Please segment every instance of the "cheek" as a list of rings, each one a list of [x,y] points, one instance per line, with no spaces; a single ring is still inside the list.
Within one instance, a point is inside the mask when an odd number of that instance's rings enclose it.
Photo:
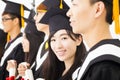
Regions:
[[[84,4],[81,4],[77,7],[75,7],[74,11],[75,9],[74,13],[76,17],[77,18],[79,19],[77,20],[82,19],[87,19],[88,14],[89,16],[90,9],[89,11],[90,7],[89,9],[90,6],[87,6],[86,3],[82,3]]]
[[[50,43],[51,48],[55,53],[54,49],[55,51],[55,45],[52,43]]]
[[[69,53],[69,57],[71,57],[72,58],[73,56],[73,59],[76,53],[76,48],[71,48]]]
[[[39,22],[42,18],[44,15],[45,14],[40,14],[39,16],[38,14],[37,21]]]
[[[3,23],[3,27],[5,28],[9,27],[10,23],[9,26],[7,22],[5,23]]]
[[[68,42],[63,43],[63,47],[68,51],[72,51],[70,50],[74,48],[71,46],[73,46],[71,42],[68,41]]]
[[[79,20],[81,12],[78,10],[77,9],[74,13],[75,18],[78,20]]]
[[[44,32],[45,32],[46,26],[44,24],[38,23],[37,26],[37,30]]]
[[[39,23],[36,23],[36,26],[39,31]]]
[[[64,47],[67,47],[65,48],[70,50],[67,50],[71,53],[72,52],[73,54],[76,50],[76,43],[74,41],[70,41],[69,44],[64,45]]]
[[[40,17],[37,17],[36,19],[36,23],[39,23],[40,19]]]
[[[81,28],[85,28],[85,26],[87,26],[91,20],[90,16],[91,16],[89,11],[87,10],[80,10],[82,11],[78,11],[74,14],[77,14],[75,15],[76,21],[76,28],[78,25],[78,28],[83,27]]]
[[[39,16],[36,16],[36,21],[38,24],[41,19],[43,17],[41,15],[37,15]]]
[[[4,31],[7,32],[10,30],[11,30],[11,26],[6,24],[4,24],[3,27]]]

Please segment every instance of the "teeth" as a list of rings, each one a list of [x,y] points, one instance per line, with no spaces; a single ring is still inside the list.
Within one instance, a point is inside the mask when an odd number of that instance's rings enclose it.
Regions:
[[[59,53],[64,53],[62,52],[56,52]]]
[[[55,51],[58,53],[63,53],[65,51]]]
[[[56,51],[57,55],[61,56],[62,55],[64,54],[64,51],[57,51],[57,53]]]

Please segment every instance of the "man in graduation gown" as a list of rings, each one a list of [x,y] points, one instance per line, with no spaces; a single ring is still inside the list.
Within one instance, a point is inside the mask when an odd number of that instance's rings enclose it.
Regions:
[[[6,69],[8,59],[9,60],[15,60],[17,63],[18,65],[19,63],[24,61],[24,53],[22,47],[21,40],[22,42],[22,35],[21,30],[20,30],[24,23],[23,17],[24,7],[23,5],[8,1],[5,1],[6,5],[6,6],[2,15],[2,23],[4,27],[4,32],[8,33],[9,40],[6,45],[5,48],[4,53],[1,59],[0,64],[0,80],[5,80],[5,79],[9,74],[9,73]]]
[[[76,71],[77,75],[74,79],[79,80],[120,80],[120,40],[118,39],[113,39],[109,30],[109,25],[112,24],[113,19],[115,22],[115,30],[116,34],[120,35],[120,24],[119,17],[120,11],[119,13],[120,7],[120,1],[118,0],[73,0],[72,3],[73,4],[67,14],[70,18],[72,28],[75,33],[81,33],[83,34],[83,38],[89,48],[90,48],[87,54],[82,66]],[[75,73],[72,75],[75,76]]]

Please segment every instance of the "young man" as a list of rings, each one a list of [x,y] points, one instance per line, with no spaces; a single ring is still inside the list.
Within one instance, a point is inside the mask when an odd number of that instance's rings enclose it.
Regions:
[[[117,34],[120,34],[120,28],[119,21],[116,20],[119,20],[119,10],[120,6],[117,5],[120,4],[119,0],[73,0],[72,3],[72,5],[70,9],[67,14],[70,18],[71,25],[75,33],[81,33],[83,34],[83,38],[89,47],[90,49],[87,54],[86,58],[84,61],[82,66],[79,71],[78,75],[77,80],[119,80],[120,78],[120,40],[116,39],[113,39],[109,30],[109,25],[113,22],[111,21],[115,20],[116,28],[117,28],[116,31]],[[114,13],[115,12],[117,13]],[[74,77],[74,74],[73,75]]]
[[[0,64],[0,80],[5,80],[6,77],[9,76],[9,72],[6,69],[8,59],[9,60],[15,60],[17,63],[18,65],[19,63],[24,61],[24,53],[22,47],[21,40],[22,42],[22,36],[21,29],[23,22],[24,21],[21,21],[23,16],[22,14],[24,10],[24,6],[23,5],[8,1],[4,1],[6,2],[6,6],[2,15],[2,23],[4,27],[3,30],[4,28],[4,32],[8,33],[10,38],[9,43],[8,41],[5,47],[4,53],[1,59]],[[13,74],[13,71],[12,72]]]

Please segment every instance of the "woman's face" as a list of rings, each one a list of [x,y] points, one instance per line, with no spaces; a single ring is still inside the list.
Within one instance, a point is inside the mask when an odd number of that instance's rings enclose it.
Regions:
[[[45,31],[45,30],[48,26],[48,25],[40,23],[39,22],[46,12],[41,12],[43,11],[39,12],[34,16],[36,26],[38,31],[46,32]]]
[[[29,52],[29,49],[30,45],[29,41],[26,37],[26,36],[25,32],[23,35],[23,39],[22,44],[24,53],[25,52]]]
[[[63,29],[58,31],[51,37],[51,41],[50,42],[51,48],[57,57],[60,61],[65,61],[63,62],[68,61],[72,61],[73,63],[75,55],[77,47],[80,43],[81,41],[81,39],[75,39],[75,41],[72,39],[71,38],[67,33],[66,30]]]

